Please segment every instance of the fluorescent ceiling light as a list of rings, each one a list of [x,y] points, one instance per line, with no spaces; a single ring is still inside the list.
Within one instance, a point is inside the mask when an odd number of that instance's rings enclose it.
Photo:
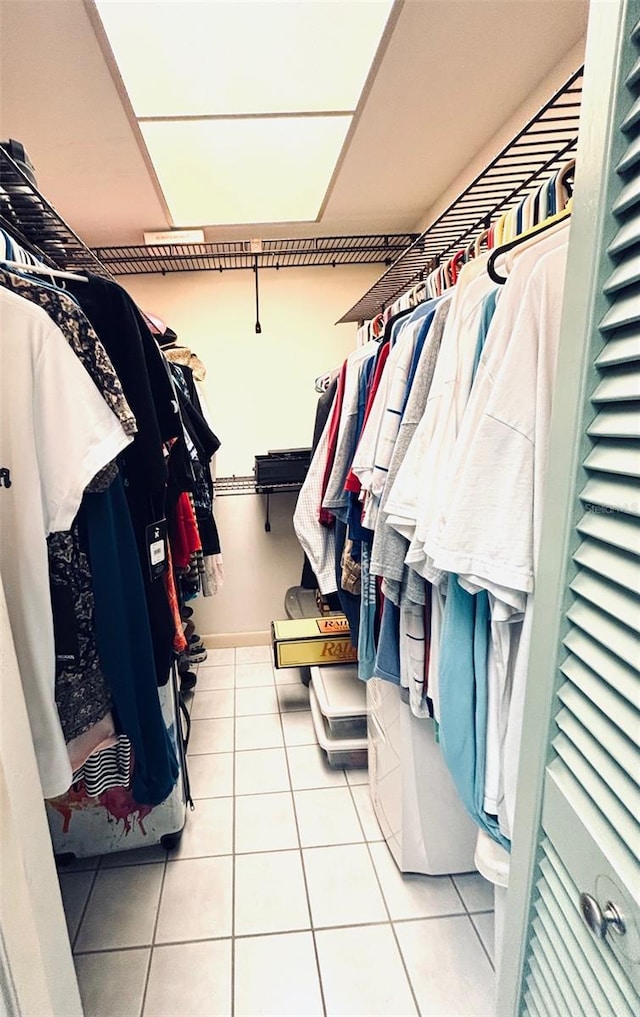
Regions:
[[[348,116],[261,118],[187,121],[142,122],[140,126],[175,226],[259,223],[316,219],[352,118]]]
[[[394,0],[168,0],[94,0],[175,226],[193,226],[314,220],[318,216]]]
[[[160,117],[355,110],[393,4],[391,0],[233,0],[223,3],[191,0],[156,2],[149,0],[96,0],[96,4],[136,117]]]

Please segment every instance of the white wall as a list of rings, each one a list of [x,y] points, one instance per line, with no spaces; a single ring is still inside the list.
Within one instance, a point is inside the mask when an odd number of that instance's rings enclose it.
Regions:
[[[261,335],[255,335],[254,275],[249,271],[206,272],[126,277],[120,280],[141,307],[162,317],[177,333],[181,344],[188,345],[204,362],[208,371],[204,386],[215,429],[223,444],[216,456],[217,476],[245,475],[253,472],[254,456],[273,449],[310,446],[317,402],[314,379],[339,364],[355,345],[355,326],[334,324],[382,273],[378,265],[329,268],[266,270],[259,272]],[[256,495],[231,495],[218,498],[215,513],[222,541],[226,579],[224,588],[215,598],[199,599],[196,607],[199,630],[204,635],[268,630],[271,620],[282,616],[285,589],[299,582],[303,556],[292,529],[293,495],[276,495],[271,497],[271,534],[264,533],[264,497]]]

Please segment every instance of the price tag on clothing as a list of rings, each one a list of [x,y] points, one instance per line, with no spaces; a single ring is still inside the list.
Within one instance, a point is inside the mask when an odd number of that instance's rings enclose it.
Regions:
[[[145,538],[150,574],[152,580],[156,579],[166,571],[168,566],[167,543],[167,526],[166,519],[162,519],[146,527]]]
[[[50,586],[52,611],[54,627],[56,662],[56,676],[60,676],[66,670],[77,668],[80,663],[79,626],[79,620],[76,614],[76,606],[71,587],[65,583],[55,580]]]

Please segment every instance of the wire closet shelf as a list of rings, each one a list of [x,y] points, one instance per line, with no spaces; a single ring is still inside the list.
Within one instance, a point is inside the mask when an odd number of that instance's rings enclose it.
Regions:
[[[0,148],[0,226],[23,247],[31,252],[50,268],[68,270],[88,270],[107,277],[109,272],[95,255],[38,190],[19,166],[4,149]]]
[[[581,66],[488,165],[425,231],[417,237],[380,278],[338,322],[361,322],[372,318],[457,250],[467,245],[479,232],[535,190],[546,176],[550,176],[574,155],[577,146],[583,76]]]
[[[145,245],[95,248],[94,253],[114,276],[135,274],[195,271],[220,271],[248,269],[330,266],[370,263],[390,264],[416,240],[417,233],[391,233],[383,235],[378,234],[292,239],[269,239],[261,241],[261,250],[253,251],[251,241],[210,242],[202,244],[149,246]]]
[[[415,241],[417,233],[393,233],[290,239],[263,239],[261,252],[253,252],[250,241],[214,242],[194,245],[124,246],[89,248],[41,193],[6,151],[0,148],[0,225],[22,246],[28,249],[51,268],[85,270],[109,277],[134,274],[243,269],[330,266],[375,263],[389,265]]]
[[[250,475],[235,475],[223,477],[216,477],[214,484],[216,497],[229,495],[244,494],[262,494],[295,493],[301,489],[302,483],[257,484],[255,474]]]

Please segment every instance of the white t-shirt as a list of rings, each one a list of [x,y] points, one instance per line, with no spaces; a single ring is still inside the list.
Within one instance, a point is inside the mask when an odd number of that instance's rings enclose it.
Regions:
[[[335,564],[335,528],[323,526],[319,520],[319,509],[321,501],[324,473],[327,461],[331,421],[335,397],[334,401],[302,487],[299,493],[293,518],[294,529],[299,542],[307,556],[317,580],[320,593],[326,595],[336,592],[337,586]]]
[[[492,609],[492,622],[501,622],[501,639],[517,638],[516,652],[506,652],[503,643],[502,658],[508,662],[507,673],[498,675],[489,671],[489,682],[500,681],[500,687],[491,698],[501,709],[497,725],[501,735],[501,768],[504,785],[504,803],[498,802],[499,825],[509,837],[513,820],[515,790],[530,645],[530,615],[533,605],[534,578],[538,555],[551,410],[562,305],[567,248],[565,235],[555,236],[543,247],[522,253],[505,288],[487,339],[486,355],[476,377],[484,394],[484,407],[468,405],[474,415],[470,430],[466,416],[458,439],[467,443],[457,456],[442,526],[432,547],[435,566],[458,574],[493,593],[498,602]],[[524,617],[522,628],[506,620],[515,613]],[[503,330],[500,323],[507,320],[513,303],[513,327]],[[499,349],[499,336],[504,335],[504,345]],[[496,749],[488,743],[488,754]]]
[[[525,594],[533,591],[533,509],[538,493],[533,483],[536,459],[534,454],[539,413],[549,414],[563,291],[556,283],[551,294],[549,274],[555,270],[562,282],[566,257],[566,236],[553,237],[544,248],[523,252],[511,274],[497,307],[457,441],[437,536],[432,528],[429,549],[438,568],[475,578],[489,590],[489,583]]]
[[[463,267],[454,291],[451,307],[445,328],[424,414],[415,432],[386,502],[384,510],[388,517],[388,523],[410,541],[413,539],[420,509],[429,494],[420,484],[421,469],[439,425],[442,397],[451,376],[452,363],[455,377],[455,365],[458,361],[457,324],[467,288],[484,272],[488,257],[484,255]]]
[[[408,321],[399,332],[396,341],[396,345],[387,363],[387,368],[397,349],[397,359],[394,358],[393,372],[389,377],[389,384],[386,403],[376,443],[373,473],[370,480],[369,490],[373,498],[379,503],[384,492],[390,464],[402,419],[402,412],[406,398],[409,374],[418,336],[422,328],[423,318],[415,322]]]
[[[457,307],[455,317],[449,317],[445,331],[451,327],[456,341],[448,343],[447,370],[442,373],[440,392],[435,394],[438,400],[436,429],[421,463],[418,490],[429,494],[420,501],[414,538],[406,556],[407,563],[431,582],[437,583],[441,578],[432,567],[425,549],[425,539],[438,514],[438,507],[443,499],[454,446],[472,386],[473,367],[484,300],[496,286],[484,272],[467,286]]]
[[[372,530],[376,527],[381,497],[384,490],[389,464],[397,436],[413,352],[422,323],[408,320],[399,331],[395,344],[389,355],[370,413],[354,458],[352,469],[361,482],[362,490],[361,499],[364,503],[363,525]]]
[[[49,798],[65,792],[71,784],[72,771],[54,699],[55,652],[46,537],[50,532],[69,530],[80,505],[84,489],[100,469],[117,456],[131,441],[60,331],[44,310],[0,287],[0,467],[9,474],[0,479],[0,568],[44,795]]]

